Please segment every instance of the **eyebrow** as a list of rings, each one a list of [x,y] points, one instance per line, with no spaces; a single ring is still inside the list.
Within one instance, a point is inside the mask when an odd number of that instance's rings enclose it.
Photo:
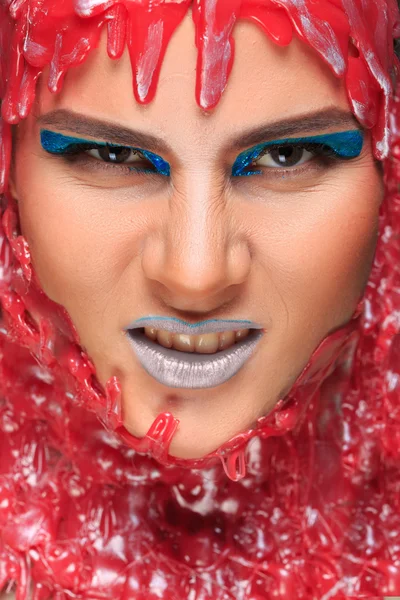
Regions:
[[[106,121],[100,120],[85,116],[79,114],[65,109],[59,109],[38,117],[37,122],[40,126],[49,126],[58,129],[72,132],[92,138],[100,139],[123,146],[129,146],[153,149],[159,152],[166,152],[170,151],[169,147],[162,139],[147,133],[138,131]]]
[[[97,139],[103,139],[111,143],[135,147],[148,148],[160,153],[166,153],[171,152],[170,147],[160,138],[147,133],[132,129],[109,122],[81,115],[66,109],[59,109],[37,117],[37,121],[40,126],[48,126]],[[267,141],[291,136],[302,133],[320,132],[328,129],[340,127],[363,129],[351,112],[333,107],[328,107],[314,112],[262,125],[257,128],[242,132],[231,139],[228,145],[237,149],[258,144]]]
[[[349,111],[336,108],[326,108],[310,113],[263,125],[255,129],[243,132],[232,140],[231,143],[234,147],[240,147],[256,145],[266,141],[277,140],[305,133],[320,133],[325,130],[341,127],[348,129],[354,129],[362,130],[362,126],[358,122],[353,114]]]

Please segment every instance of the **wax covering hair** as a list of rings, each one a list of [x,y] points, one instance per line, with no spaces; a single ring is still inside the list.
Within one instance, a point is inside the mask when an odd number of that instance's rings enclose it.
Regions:
[[[0,587],[17,582],[17,600],[28,599],[31,587],[34,600],[56,599],[189,600],[339,599],[400,594],[399,505],[400,412],[399,407],[400,357],[399,214],[400,136],[398,128],[400,104],[395,102],[394,85],[399,71],[392,40],[400,34],[398,6],[393,0],[128,0],[0,0],[0,95],[1,101],[0,190],[3,195],[0,247],[0,297],[2,312],[0,343]],[[131,57],[134,95],[139,103],[150,102],[157,90],[157,79],[167,43],[190,7],[195,24],[198,53],[196,99],[205,111],[215,108],[227,83],[234,58],[233,28],[237,19],[250,19],[276,44],[289,45],[294,34],[312,47],[337,77],[344,78],[351,108],[362,125],[372,131],[375,158],[383,161],[387,194],[380,213],[380,236],[373,268],[363,300],[350,323],[323,340],[290,392],[254,429],[241,433],[208,456],[198,460],[175,459],[167,452],[178,423],[170,413],[159,416],[143,439],[135,438],[124,429],[119,382],[113,377],[103,391],[66,310],[45,297],[32,267],[28,244],[20,233],[17,207],[8,189],[13,126],[28,115],[35,98],[36,82],[47,66],[49,90],[60,93],[67,69],[83,62],[97,45],[103,26],[108,28],[108,56],[118,60],[127,46]]]

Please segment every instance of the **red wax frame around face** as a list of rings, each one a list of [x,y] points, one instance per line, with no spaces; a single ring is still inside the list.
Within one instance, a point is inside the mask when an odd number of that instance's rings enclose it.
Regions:
[[[333,598],[370,597],[400,593],[398,490],[399,486],[400,428],[398,405],[399,367],[399,330],[398,163],[400,143],[397,111],[392,119],[394,165],[385,164],[389,192],[381,208],[380,231],[375,263],[366,292],[365,316],[327,339],[330,352],[355,333],[358,345],[350,383],[346,371],[342,388],[338,369],[324,382],[320,396],[315,395],[300,431],[292,431],[296,409],[303,408],[334,363],[333,357],[314,355],[307,373],[292,390],[287,407],[278,409],[269,426],[264,421],[259,431],[265,436],[289,431],[285,436],[256,441],[249,454],[249,475],[238,483],[225,480],[218,468],[198,473],[183,468],[161,468],[152,460],[135,454],[107,434],[86,409],[94,409],[108,424],[116,425],[115,385],[108,388],[107,398],[100,392],[92,376],[94,371],[80,350],[65,313],[43,296],[33,283],[25,287],[32,274],[28,249],[18,232],[15,207],[9,195],[4,224],[8,238],[1,242],[1,300],[5,319],[0,330],[1,377],[0,452],[0,590],[6,581],[18,580],[18,600],[26,599],[31,574],[37,600],[68,597],[148,600],[154,596],[169,599],[242,600]],[[96,40],[89,20],[81,28],[65,14],[57,14],[65,29],[72,21],[75,27],[53,48],[57,30],[55,19],[40,14],[41,3],[14,2],[12,8],[20,19],[13,45],[4,34],[6,19],[0,18],[2,51],[12,49],[12,61],[5,51],[3,69],[10,69],[10,86],[2,109],[10,122],[16,122],[18,111],[25,116],[32,90],[31,85],[40,61],[49,62],[54,52],[51,84],[56,85],[58,69],[78,60],[86,51],[86,40]],[[393,20],[384,21],[386,7],[394,12],[395,4],[362,2],[370,45],[352,11],[352,37],[360,39],[361,57],[353,61],[349,86],[367,98],[384,99],[361,64],[367,48],[371,70],[387,92]],[[321,53],[333,50],[325,23],[338,25],[341,3],[284,3],[293,21],[319,25],[315,12],[308,21],[305,12],[324,7]],[[173,462],[166,454],[174,423],[167,417],[144,441],[127,439],[135,447],[148,448],[162,461]],[[17,42],[24,33],[22,15],[30,6],[30,36],[47,44],[48,51],[34,57],[35,44],[25,43],[25,50],[36,67],[24,69],[24,61],[18,61]],[[124,7],[110,8],[111,54],[118,54],[123,41]],[[291,33],[290,19],[278,19],[281,14],[265,20],[280,35]],[[7,165],[10,147],[10,128],[3,123],[2,167]],[[215,77],[207,90],[218,98],[223,78]],[[25,345],[43,362],[42,370],[18,345]],[[384,115],[374,133],[377,143],[383,141]],[[386,102],[372,102],[378,111],[365,110],[364,118],[376,115]],[[36,326],[24,309],[44,315]],[[201,1],[200,5],[210,24],[210,4]],[[314,46],[318,46],[317,26],[309,31]],[[234,461],[226,461],[229,475],[236,477]],[[199,84],[197,97],[208,105],[209,93],[202,96]],[[375,59],[378,55],[386,79],[380,76]],[[359,2],[345,2],[346,8],[360,9]],[[68,3],[56,3],[51,10],[68,8]],[[8,240],[18,261],[13,265]],[[0,97],[5,93],[4,71]],[[22,135],[30,135],[28,121]],[[222,11],[229,3],[217,3]],[[70,53],[79,38],[77,52]],[[377,155],[385,148],[376,144]],[[341,412],[332,409],[340,402]]]
[[[277,195],[297,192],[303,198],[303,208],[312,220],[304,225],[300,233],[296,229],[292,236],[290,219],[303,223],[298,201],[294,210],[291,202],[272,202],[267,208],[258,206],[249,213],[246,205],[246,219],[242,208],[229,208],[229,215],[220,208],[227,203],[221,192],[221,160],[223,132],[226,140],[226,122],[235,123],[239,114],[243,122],[243,112],[251,115],[246,128],[278,117],[300,115],[306,112],[298,106],[309,108],[311,100],[317,109],[329,98],[329,105],[347,107],[344,89],[311,51],[295,39],[284,51],[243,26],[237,28],[238,43],[237,58],[231,81],[222,102],[208,122],[189,99],[189,87],[193,82],[194,44],[188,40],[194,37],[187,19],[174,37],[162,71],[159,94],[145,112],[133,104],[126,90],[128,68],[125,55],[117,69],[107,62],[103,50],[80,70],[71,73],[59,99],[40,91],[36,109],[41,113],[56,105],[122,122],[120,114],[132,115],[132,120],[141,119],[144,127],[156,126],[167,140],[173,140],[174,159],[183,166],[176,170],[176,195],[172,200],[175,216],[157,220],[154,212],[139,216],[153,234],[144,236],[118,226],[121,245],[112,257],[104,247],[104,240],[110,240],[109,217],[103,212],[99,218],[106,228],[102,234],[89,230],[93,234],[90,252],[86,256],[96,258],[92,264],[81,262],[89,268],[73,284],[81,295],[68,292],[68,297],[62,297],[66,288],[61,272],[71,282],[70,269],[66,261],[71,260],[68,232],[58,255],[60,263],[49,264],[51,254],[45,243],[42,247],[35,241],[48,239],[53,249],[56,242],[40,228],[46,227],[44,220],[34,219],[42,212],[37,204],[29,206],[28,191],[35,185],[35,176],[46,163],[33,163],[23,176],[17,167],[32,158],[36,144],[33,115],[21,127],[14,191],[20,202],[23,229],[33,252],[34,262],[46,293],[68,309],[83,344],[95,362],[101,383],[117,372],[123,384],[124,423],[135,434],[142,436],[158,412],[173,398],[173,410],[181,420],[181,427],[171,446],[171,453],[184,458],[201,456],[214,449],[237,432],[255,423],[256,419],[268,412],[279,397],[285,394],[318,343],[330,331],[349,320],[366,282],[375,242],[377,208],[381,198],[379,176],[373,161],[368,137],[364,148],[363,161],[352,172],[349,164],[329,180],[315,174],[313,191],[331,199],[336,198],[343,215],[343,225],[337,220],[337,213],[327,214],[324,210],[320,220],[306,210],[311,180],[303,180],[301,185],[290,183],[282,188],[281,183],[274,184]],[[270,339],[264,342],[247,373],[244,370],[240,387],[234,379],[226,384],[218,399],[215,393],[199,394],[198,389],[184,395],[172,394],[156,386],[149,377],[132,368],[133,362],[121,341],[118,358],[99,351],[106,339],[121,334],[121,326],[132,320],[133,300],[129,282],[142,280],[144,289],[153,288],[147,298],[142,298],[143,307],[135,316],[148,314],[147,303],[158,302],[157,314],[176,315],[178,310],[203,314],[208,318],[212,310],[214,317],[219,307],[225,306],[221,316],[251,318],[243,312],[253,306],[252,319],[270,328]],[[354,83],[348,87],[359,117],[370,126],[377,122],[374,129],[375,153],[378,156],[385,152],[385,109],[388,101],[379,102],[379,86],[370,85],[363,99],[359,95],[365,86],[359,86],[361,74],[370,79],[362,61],[352,56],[346,57],[349,31],[347,20],[337,6],[328,4],[336,27],[337,46],[330,64],[337,75],[343,74],[346,60],[349,60],[348,78],[352,74]],[[122,278],[124,311],[118,312],[115,306],[108,308],[110,314],[118,314],[113,333],[105,329],[102,321],[103,338],[98,334],[109,292],[105,293],[103,276],[95,282],[92,274],[101,272],[98,261],[99,249],[105,251],[114,269],[115,263],[125,265],[122,272],[110,271],[110,280]],[[219,97],[232,61],[216,63],[214,73],[207,65],[207,53],[213,50],[198,39],[206,54],[199,53],[197,99],[205,108],[212,108]],[[190,144],[182,144],[183,128],[168,119],[171,128],[163,128],[165,110],[172,116],[175,114],[176,84],[170,80],[183,71],[188,74],[179,97],[184,97],[186,123],[191,123]],[[258,19],[267,9],[270,16],[269,33],[275,40],[286,45],[291,37],[291,23],[279,5],[265,5],[261,11],[252,7]],[[20,114],[25,115],[30,101],[30,85],[38,74],[41,57],[35,56],[33,46],[25,45],[25,53],[38,68],[27,70],[18,106]],[[104,96],[105,105],[95,107],[87,98],[96,98],[105,74],[108,83],[113,79],[123,91],[120,98]],[[353,229],[354,238],[346,238],[350,245],[340,243],[330,224],[336,222],[338,232],[346,225],[350,209],[353,219],[361,227]],[[381,66],[371,60],[370,66],[387,98],[390,84],[384,69],[389,64],[385,54]],[[9,121],[14,121],[17,86],[10,85],[2,112]],[[228,48],[230,43],[226,17],[235,14],[232,9],[225,14],[222,2],[213,28],[225,30],[224,40]],[[211,6],[204,5],[204,12],[195,10],[195,20],[205,32],[212,22]],[[174,430],[174,419],[162,416],[154,427],[163,427],[164,442],[169,443]],[[199,158],[194,150],[201,131],[205,139],[208,137],[207,160]],[[144,244],[143,262],[128,259],[129,268],[126,268],[126,258],[137,244]],[[55,60],[49,76],[51,88],[55,89],[61,79],[55,75],[64,62]],[[53,194],[46,195],[43,191],[30,195],[45,202],[42,208],[54,210]],[[172,244],[179,223],[187,223],[182,247]],[[147,87],[149,94],[141,96],[142,87],[135,87],[137,100],[149,100],[155,91],[155,77]],[[231,194],[261,198],[264,189],[234,190]],[[308,33],[316,41],[324,28],[314,14],[314,26]],[[362,51],[371,43],[359,21],[359,46]],[[188,288],[188,273],[196,271],[202,284],[195,289]],[[212,241],[206,232],[211,218],[214,230],[218,222],[220,239]],[[294,325],[286,325],[287,298],[293,301],[289,314],[298,315]],[[300,80],[300,88],[293,98],[287,96],[283,107],[282,91],[286,87],[297,91],[297,80]],[[65,348],[58,350],[58,364],[72,363]],[[141,443],[124,434],[127,441],[144,450],[155,432]],[[320,248],[328,239],[333,239],[333,253],[321,255]],[[272,432],[284,432],[295,422],[283,426],[279,418],[280,431],[276,420],[271,420]],[[267,241],[263,241],[265,228],[259,222],[275,222]],[[326,280],[320,287],[312,285],[316,273],[326,273]],[[121,55],[115,35],[108,51],[115,56]],[[301,13],[288,3],[286,9],[294,9],[290,14],[296,24],[300,22]],[[120,212],[121,224],[129,222],[126,202]],[[220,240],[230,240],[231,248],[225,256]],[[327,46],[317,47],[326,60],[331,54]],[[227,306],[242,305],[240,312],[226,313]],[[195,177],[210,183],[207,195]],[[77,198],[76,190],[64,187],[66,196]],[[27,297],[25,304],[36,319],[35,308]],[[92,397],[93,403],[97,392],[85,389],[88,401]],[[181,47],[191,48],[182,64]],[[76,92],[71,91],[82,85],[80,99],[76,106]],[[78,375],[87,386],[89,376],[78,370]],[[89,223],[88,214],[77,215],[81,223]],[[256,49],[248,42],[252,36],[260,41]],[[344,187],[336,189],[336,195],[330,191],[337,180]],[[266,378],[261,365],[273,365]],[[264,80],[269,68],[274,87]],[[363,182],[371,198],[359,193]],[[176,24],[184,14],[171,12]],[[274,282],[274,271],[283,279],[281,284]],[[93,311],[92,300],[104,294]],[[158,232],[163,232],[168,219],[168,232],[163,239]],[[249,16],[249,7],[243,6],[241,16]],[[10,232],[10,213],[6,214],[6,228]],[[291,73],[286,74],[283,65],[292,64]],[[250,261],[252,244],[259,248]],[[82,310],[82,298],[88,298],[87,309]],[[248,64],[257,65],[253,73],[248,73]],[[354,28],[358,16],[352,14],[350,20]],[[166,444],[163,444],[160,459],[165,459]],[[281,223],[288,223],[286,240]],[[242,83],[245,74],[248,81],[244,94]],[[77,222],[72,222],[69,231],[76,231]],[[165,312],[161,310],[161,301],[170,308]],[[200,197],[197,204],[184,199]],[[393,6],[388,29],[393,26]],[[294,275],[293,264],[302,268]],[[82,239],[88,240],[87,229],[83,232]],[[69,248],[64,260],[62,248]],[[139,194],[148,195],[140,185]],[[116,302],[121,293],[113,291]],[[113,13],[116,22],[122,16]],[[160,190],[151,190],[161,198]],[[61,233],[54,228],[55,239]],[[278,23],[273,33],[271,23]],[[160,10],[173,10],[160,5]],[[36,173],[32,181],[28,173]],[[47,185],[53,190],[53,180]],[[261,310],[267,295],[267,305]],[[312,101],[308,90],[313,89]],[[232,127],[232,133],[240,133]]]

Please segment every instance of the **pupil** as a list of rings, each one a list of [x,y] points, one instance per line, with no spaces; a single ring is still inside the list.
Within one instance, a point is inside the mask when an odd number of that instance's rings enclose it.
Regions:
[[[121,163],[127,160],[130,156],[131,152],[131,148],[121,147],[116,147],[107,146],[99,148],[99,154],[103,160],[107,161],[105,162]]]
[[[274,161],[281,165],[288,166],[293,166],[301,160],[303,152],[303,148],[294,146],[283,146],[273,149],[271,152],[271,156]]]

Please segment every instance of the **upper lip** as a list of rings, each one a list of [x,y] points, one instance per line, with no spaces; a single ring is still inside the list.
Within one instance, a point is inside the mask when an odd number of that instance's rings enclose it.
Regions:
[[[138,319],[129,325],[126,330],[148,327],[165,330],[174,333],[179,334],[196,335],[213,332],[234,331],[245,329],[263,329],[263,325],[247,320],[227,320],[211,319],[193,324],[188,323],[177,318],[159,317],[144,317]]]

